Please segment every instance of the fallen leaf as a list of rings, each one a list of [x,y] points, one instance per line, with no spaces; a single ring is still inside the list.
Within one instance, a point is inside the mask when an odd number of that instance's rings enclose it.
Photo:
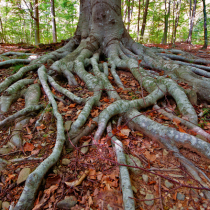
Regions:
[[[32,134],[28,134],[30,135],[24,135],[25,138],[32,139],[33,138]]]
[[[41,125],[36,127],[37,130],[43,130],[47,127],[43,124],[41,124]]]
[[[9,174],[5,181],[7,182],[14,178],[16,175],[17,174]]]
[[[175,118],[174,117],[173,122],[174,124],[178,126],[181,122],[179,119]]]
[[[25,143],[23,148],[25,152],[27,151],[31,151],[35,148],[33,144],[27,142]]]
[[[31,155],[37,155],[39,153],[40,149],[36,149],[36,150],[31,151]]]
[[[147,150],[144,154],[148,160],[152,161],[152,163],[155,159],[156,161],[156,155],[150,154],[149,150],[148,152]]]
[[[186,131],[179,126],[179,131],[183,133],[186,133]]]
[[[71,105],[70,103],[69,108],[73,108],[76,107],[76,103],[72,104]]]

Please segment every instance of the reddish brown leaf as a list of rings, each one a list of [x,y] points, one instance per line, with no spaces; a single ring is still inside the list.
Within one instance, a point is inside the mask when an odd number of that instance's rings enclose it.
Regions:
[[[35,148],[33,144],[27,142],[25,143],[23,148],[25,152],[27,151],[31,151]]]

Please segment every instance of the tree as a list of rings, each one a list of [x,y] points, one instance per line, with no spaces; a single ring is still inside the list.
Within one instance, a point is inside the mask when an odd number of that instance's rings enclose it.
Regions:
[[[144,10],[143,19],[141,31],[141,35],[140,39],[143,40],[144,33],[146,25],[147,13],[148,12],[149,0],[146,0],[146,2]]]
[[[114,116],[121,115],[130,128],[138,130],[163,145],[175,155],[186,169],[189,174],[203,186],[208,188],[209,180],[202,170],[198,168],[189,160],[179,152],[179,148],[183,147],[197,153],[201,156],[210,159],[210,144],[194,136],[185,133],[181,133],[174,129],[160,124],[152,120],[141,114],[138,110],[154,105],[160,99],[171,95],[176,102],[178,108],[183,117],[178,120],[197,133],[210,139],[209,134],[197,126],[198,121],[196,112],[183,89],[177,83],[177,81],[182,81],[186,83],[191,87],[187,92],[197,93],[201,100],[210,101],[210,84],[209,79],[196,74],[207,75],[209,78],[209,73],[204,71],[206,67],[198,64],[209,64],[209,61],[195,57],[188,53],[183,52],[179,50],[166,50],[146,47],[138,43],[134,42],[126,30],[122,20],[121,9],[121,0],[115,0],[99,1],[93,0],[80,0],[80,16],[77,29],[74,35],[65,46],[53,52],[31,61],[29,65],[20,69],[17,73],[6,79],[0,84],[0,89],[3,94],[1,100],[1,112],[8,110],[11,103],[16,100],[20,95],[24,95],[26,103],[25,108],[0,122],[0,127],[4,126],[16,118],[25,116],[26,118],[21,118],[21,123],[17,123],[14,136],[7,146],[12,146],[21,147],[21,140],[17,133],[24,125],[24,120],[28,120],[29,116],[24,115],[41,109],[43,105],[39,105],[40,91],[40,83],[49,100],[49,104],[52,106],[54,115],[57,121],[57,133],[56,144],[51,155],[42,162],[28,177],[22,194],[14,210],[31,209],[36,195],[43,178],[48,171],[59,159],[64,144],[66,139],[62,117],[57,108],[57,105],[49,84],[56,90],[67,96],[76,103],[85,105],[83,109],[76,120],[72,124],[67,136],[71,139],[72,144],[76,144],[82,135],[86,135],[94,130],[97,121],[97,129],[94,136],[93,143],[97,145],[107,126],[108,121]],[[122,100],[119,93],[125,88],[117,73],[117,68],[129,70],[144,89],[148,92],[148,96],[142,95],[142,98],[130,101],[126,100]],[[69,86],[78,84],[74,76],[75,73],[86,85],[88,89],[94,93],[90,98],[81,98],[63,88],[54,80],[52,75],[59,74],[67,78]],[[93,106],[98,106],[103,91],[105,91],[109,97],[114,102],[102,111],[97,119],[93,119],[91,126],[84,127]],[[22,79],[24,75],[33,70],[38,72],[39,82],[31,85],[27,88],[21,90],[21,88],[34,82],[34,80],[28,79]],[[123,191],[125,209],[135,209],[134,203],[134,199],[128,199],[131,195]],[[114,88],[110,82],[108,77],[109,73],[108,66],[110,67],[110,72],[119,88]],[[0,66],[9,65],[9,60],[0,63]],[[209,191],[204,190],[205,195],[210,199]],[[106,56],[105,62],[99,64],[99,59],[103,59]],[[169,116],[177,121],[177,116]],[[93,73],[87,72],[90,66]],[[132,192],[130,184],[127,189]],[[47,69],[46,68],[46,63],[51,66]],[[154,70],[149,72],[143,68]],[[160,71],[160,75],[153,71]],[[17,62],[10,59],[10,62]]]
[[[169,0],[168,7],[168,12],[167,9],[167,1],[165,0],[165,23],[163,36],[162,41],[163,44],[166,44],[167,42],[168,28],[168,21],[170,14],[170,0]]]
[[[51,8],[52,22],[53,36],[53,42],[56,43],[57,41],[56,25],[55,18],[55,13],[54,0],[51,0]]]
[[[190,0],[190,4],[189,17],[189,33],[187,41],[187,43],[191,44],[192,34],[194,22],[196,11],[197,0],[194,0],[193,10],[191,4],[192,4],[192,0]]]
[[[37,46],[40,42],[39,26],[39,13],[38,4],[38,0],[34,0],[34,20],[35,28],[34,26],[35,30],[35,43]]]
[[[203,1],[203,8],[204,22],[204,42],[203,49],[207,49],[208,43],[207,28],[207,20],[206,9],[205,0],[201,0]]]

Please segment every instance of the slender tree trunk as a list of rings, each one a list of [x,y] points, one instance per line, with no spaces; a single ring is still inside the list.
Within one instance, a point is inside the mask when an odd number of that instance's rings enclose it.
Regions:
[[[52,22],[53,37],[53,42],[56,43],[57,41],[57,35],[56,28],[55,13],[54,0],[51,0],[51,8]]]
[[[174,46],[175,44],[176,38],[176,34],[179,21],[180,12],[181,6],[181,0],[178,0],[176,4],[175,13],[175,23],[173,31],[173,41],[172,42]]]
[[[168,7],[168,12],[167,9],[167,0],[165,0],[165,21],[164,32],[162,40],[162,44],[166,44],[167,42],[168,28],[169,22],[168,21],[170,14],[170,0],[169,0]]]
[[[149,0],[146,0],[145,8],[143,17],[143,21],[141,31],[141,41],[142,43],[143,39],[146,23],[147,15],[149,3]]]
[[[38,45],[40,42],[39,26],[39,15],[38,4],[38,0],[34,0],[34,15],[35,21],[34,19],[35,29],[35,45]]]
[[[191,11],[191,0],[190,1],[190,20],[189,29],[189,33],[187,41],[187,43],[191,44],[192,38],[192,34],[194,22],[196,11],[197,0],[194,0],[193,11]]]
[[[207,20],[206,7],[205,0],[203,0],[203,8],[204,22],[204,44],[203,49],[207,49],[208,44],[207,29]]]
[[[137,31],[137,42],[139,38],[140,26],[140,14],[141,4],[141,0],[139,0],[138,11],[138,18]]]
[[[131,4],[130,0],[128,0],[128,17],[127,30],[129,31],[130,26],[130,22],[131,18],[130,19],[131,11]]]
[[[4,33],[2,21],[0,16],[0,20],[1,34],[1,42],[4,42],[2,41],[6,42],[5,38],[4,37]]]

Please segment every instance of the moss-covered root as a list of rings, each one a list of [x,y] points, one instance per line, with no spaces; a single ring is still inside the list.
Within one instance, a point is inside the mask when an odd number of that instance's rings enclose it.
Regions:
[[[134,199],[131,199],[134,197],[131,183],[128,168],[125,166],[119,166],[120,170],[120,180],[123,197],[123,203],[124,209],[129,210],[135,210],[135,203]],[[126,165],[126,158],[123,150],[123,146],[121,142],[114,136],[113,137],[111,124],[110,122],[107,128],[107,132],[112,141],[112,144],[114,148],[116,154],[117,160],[118,163],[121,164]]]
[[[12,137],[10,141],[2,148],[0,148],[0,154],[6,154],[11,151],[14,147],[19,148],[22,146],[22,142],[21,133],[23,126],[27,124],[29,122],[30,118],[29,116],[23,116],[21,117],[16,119],[15,122],[15,127],[12,133]],[[40,87],[39,84],[34,84],[30,86],[29,86],[24,94],[25,100],[25,108],[36,106],[38,105],[41,93]]]
[[[48,80],[49,82],[55,89],[56,90],[61,93],[63,94],[71,100],[76,103],[80,104],[85,103],[86,99],[81,98],[75,95],[66,89],[62,87],[57,83],[55,81],[51,76],[48,76]]]
[[[205,131],[201,128],[190,122],[176,116],[170,113],[169,113],[162,108],[162,110],[157,104],[153,106],[157,111],[165,116],[171,120],[171,121],[176,120],[182,124],[186,126],[190,129],[198,134],[203,136],[204,137],[208,140],[210,141],[210,134]]]
[[[34,65],[30,65],[25,67],[23,67],[15,74],[11,76],[6,78],[0,85],[0,93],[2,92],[13,83],[17,81],[23,77],[23,75],[30,71],[32,71],[38,69],[39,65],[35,64]]]
[[[15,114],[8,117],[1,121],[0,122],[0,128],[4,126],[18,118],[26,115],[33,112],[40,110],[43,106],[44,105],[31,105],[33,106],[29,106],[15,113]]]
[[[43,178],[44,176],[47,172],[58,160],[61,154],[62,149],[65,141],[65,137],[64,130],[63,121],[62,117],[58,111],[56,101],[55,101],[52,93],[47,83],[47,79],[46,70],[44,66],[42,66],[38,71],[39,78],[43,88],[51,104],[52,104],[54,116],[56,117],[57,121],[57,134],[56,143],[54,148],[52,154],[39,165],[29,176],[26,181],[26,183],[24,189],[18,202],[15,208],[15,210],[23,210],[32,209],[36,194]]]
[[[122,114],[128,111],[129,109],[134,108],[140,109],[141,108],[145,108],[152,105],[156,103],[156,101],[160,99],[164,96],[164,92],[162,92],[162,90],[166,91],[163,87],[161,90],[157,88],[151,93],[143,99],[139,99],[131,101],[121,100],[119,100],[115,102],[110,105],[104,110],[100,113],[99,117],[98,128],[95,134],[94,139],[97,142],[101,137],[103,133],[110,118],[116,115],[121,114]]]
[[[175,156],[179,158],[186,168],[191,175],[202,184],[206,185],[205,183],[206,179],[209,185],[210,183],[208,177],[200,170],[194,166],[195,165],[182,156],[179,152],[178,148],[183,147],[195,152],[201,156],[210,160],[210,144],[200,139],[185,133],[181,133],[173,128],[165,126],[153,121],[140,113],[136,109],[132,109],[124,115],[124,119],[128,122],[128,126],[132,129],[139,130],[152,139],[158,142],[169,150],[173,152]],[[203,177],[205,181],[202,181]]]
[[[31,61],[27,59],[10,59],[12,60],[8,60],[0,62],[0,68],[7,67],[18,64],[29,64]]]

